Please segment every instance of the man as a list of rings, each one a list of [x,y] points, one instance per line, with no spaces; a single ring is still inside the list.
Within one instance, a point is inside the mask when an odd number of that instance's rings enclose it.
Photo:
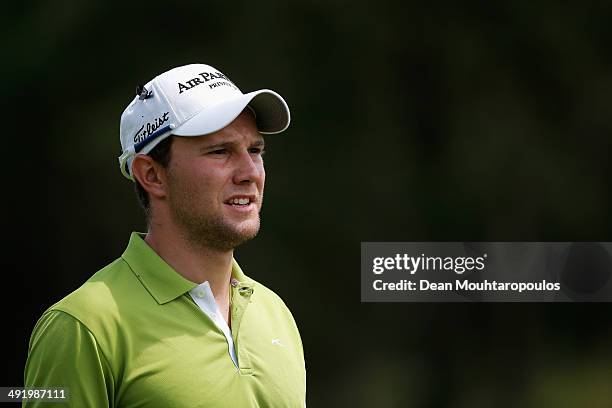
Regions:
[[[265,178],[263,159],[264,140],[261,134],[282,133],[288,126],[291,118],[285,100],[269,89],[244,94],[224,75],[209,65],[193,64],[169,70],[137,89],[137,95],[122,114],[120,136],[123,153],[120,158],[121,173],[135,182],[147,218],[148,234],[133,233],[124,255],[92,276],[85,284],[46,311],[36,325],[31,338],[25,372],[25,386],[34,388],[67,387],[71,406],[80,407],[298,407],[305,406],[305,368],[300,335],[289,310],[275,293],[245,275],[233,258],[233,249],[258,234]],[[23,405],[35,406],[36,400]]]

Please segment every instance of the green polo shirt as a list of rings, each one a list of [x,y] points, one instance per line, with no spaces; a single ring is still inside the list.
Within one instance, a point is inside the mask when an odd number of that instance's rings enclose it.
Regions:
[[[121,257],[95,274],[78,289],[48,309],[38,321],[31,336],[25,374],[25,387],[68,387],[71,407],[303,407],[305,403],[306,374],[301,339],[293,317],[283,301],[269,289],[244,275],[237,263],[233,262],[232,275],[235,280],[231,288],[231,329],[239,367],[235,366],[229,353],[227,341],[222,331],[193,301],[188,292],[198,285],[185,279],[175,271],[146,244],[139,234],[133,233],[127,248]],[[45,406],[32,401],[23,406]]]

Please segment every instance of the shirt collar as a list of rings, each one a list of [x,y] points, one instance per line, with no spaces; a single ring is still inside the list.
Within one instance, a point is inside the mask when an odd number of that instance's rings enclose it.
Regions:
[[[159,304],[163,304],[175,299],[199,285],[186,279],[178,273],[159,256],[143,239],[145,234],[133,232],[130,237],[129,243],[122,257],[128,264],[135,275],[150,294]],[[237,262],[233,258],[232,263],[232,277],[238,281],[241,285],[240,286],[252,287],[254,282],[243,273]]]

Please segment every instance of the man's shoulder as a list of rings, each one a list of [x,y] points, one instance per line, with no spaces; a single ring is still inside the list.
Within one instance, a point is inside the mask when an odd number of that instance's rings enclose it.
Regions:
[[[50,307],[45,312],[60,311],[70,315],[91,329],[105,320],[111,321],[118,317],[122,303],[126,300],[125,293],[129,293],[138,282],[125,260],[119,258],[114,261],[94,274],[78,288]]]

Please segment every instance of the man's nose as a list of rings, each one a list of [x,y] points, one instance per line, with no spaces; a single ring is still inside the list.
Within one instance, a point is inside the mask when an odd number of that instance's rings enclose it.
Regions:
[[[234,174],[234,180],[233,180],[235,184],[243,184],[252,183],[258,181],[262,177],[263,169],[263,164],[257,163],[250,153],[247,151],[241,153],[237,158],[236,170]]]

